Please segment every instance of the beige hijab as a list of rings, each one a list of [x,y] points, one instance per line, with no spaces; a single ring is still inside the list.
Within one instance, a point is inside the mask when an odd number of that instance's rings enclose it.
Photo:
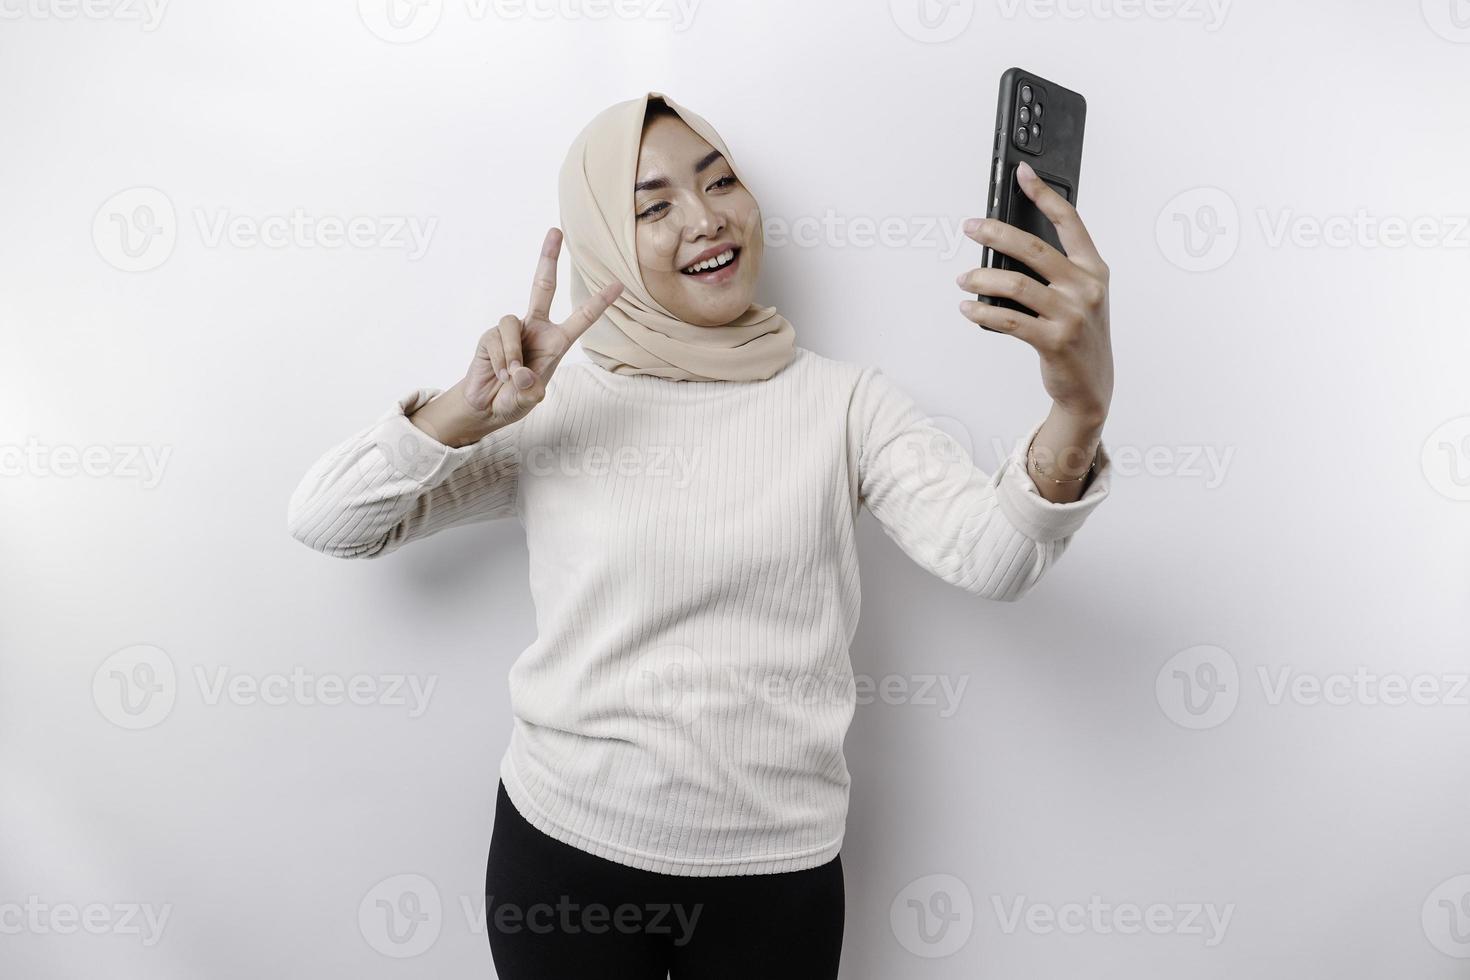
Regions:
[[[633,185],[637,178],[637,165],[646,105],[650,99],[661,98],[700,136],[723,153],[738,178],[745,183],[719,134],[704,119],[657,91],[603,109],[579,134],[568,152],[559,176],[560,222],[572,264],[572,301],[578,305],[615,280],[624,283],[624,291],[579,340],[591,361],[613,373],[650,375],[684,381],[747,381],[768,379],[795,357],[794,327],[775,308],[752,305],[730,324],[713,328],[688,323],[673,316],[649,294],[642,280],[636,249]]]

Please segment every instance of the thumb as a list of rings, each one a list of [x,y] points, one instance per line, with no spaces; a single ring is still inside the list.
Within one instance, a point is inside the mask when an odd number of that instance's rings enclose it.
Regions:
[[[510,384],[515,388],[520,402],[524,403],[528,402],[533,403],[539,402],[545,395],[545,381],[528,367],[523,365],[510,372]]]

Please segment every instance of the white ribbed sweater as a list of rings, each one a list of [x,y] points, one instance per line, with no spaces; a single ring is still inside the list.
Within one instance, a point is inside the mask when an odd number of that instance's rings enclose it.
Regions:
[[[469,446],[449,449],[405,418],[440,390],[419,388],[312,465],[291,498],[287,523],[295,539],[330,556],[370,559],[453,525],[515,515],[525,528],[538,635],[508,671],[514,727],[499,769],[511,800],[534,826],[569,845],[632,867],[678,875],[762,874],[811,868],[834,858],[844,837],[849,781],[842,745],[856,702],[849,652],[861,601],[854,524],[862,503],[910,558],[945,581],[985,598],[1015,601],[1062,555],[1071,535],[1108,494],[1112,470],[1105,451],[1083,498],[1063,505],[1045,500],[1026,474],[1022,454],[1041,421],[1016,442],[1012,455],[990,476],[881,371],[833,360],[799,347],[793,362],[768,381],[680,382],[640,375],[616,375],[590,363],[567,362],[552,376],[545,400],[523,419]]]

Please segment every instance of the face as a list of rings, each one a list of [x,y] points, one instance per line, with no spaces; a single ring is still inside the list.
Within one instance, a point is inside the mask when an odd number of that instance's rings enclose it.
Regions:
[[[634,197],[637,255],[644,282],[653,298],[680,320],[694,325],[716,327],[726,325],[744,313],[752,304],[763,251],[760,212],[756,202],[721,154],[677,117],[657,116],[648,123],[641,141]],[[710,265],[697,272],[688,271],[713,252],[716,263],[720,253],[734,250],[734,259],[721,267]]]

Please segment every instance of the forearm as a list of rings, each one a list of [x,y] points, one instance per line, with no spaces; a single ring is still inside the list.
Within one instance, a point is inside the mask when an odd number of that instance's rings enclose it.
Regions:
[[[472,409],[464,397],[465,380],[461,380],[408,416],[410,422],[443,445],[458,448],[476,443],[498,428],[487,416]]]
[[[459,524],[508,516],[516,512],[519,469],[518,428],[503,424],[473,445],[449,448],[425,427],[414,424],[411,418],[442,397],[429,387],[406,394],[390,412],[321,455],[299,482],[288,504],[287,525],[292,536],[318,552],[341,558],[372,558],[386,554],[407,542]]]
[[[1064,411],[1054,403],[1050,413],[1036,434],[1027,464],[1027,472],[1040,494],[1049,501],[1060,503],[1073,502],[1082,496],[1090,482],[1091,476],[1089,472],[1098,448],[1105,419],[1080,418]],[[1057,484],[1054,480],[1071,481]]]

